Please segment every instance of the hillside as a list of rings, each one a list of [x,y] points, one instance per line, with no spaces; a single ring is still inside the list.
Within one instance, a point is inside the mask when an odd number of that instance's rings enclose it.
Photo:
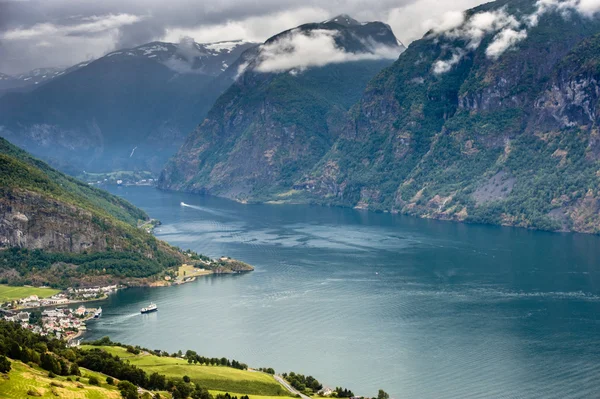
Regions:
[[[25,93],[8,93],[0,98],[0,135],[64,171],[77,175],[83,172],[107,172],[121,170],[147,170],[157,173],[169,157],[176,152],[186,136],[202,119],[213,102],[232,81],[227,78],[218,78],[240,55],[255,44],[240,41],[205,44],[185,40],[180,43],[153,42],[133,48],[115,51],[94,61],[70,68],[35,89]]]
[[[0,277],[2,282],[19,283],[47,284],[63,287],[75,282],[91,284],[103,279],[116,280],[127,278],[148,278],[161,272],[166,268],[181,264],[187,257],[136,226],[139,220],[147,219],[147,215],[127,202],[106,192],[86,185],[55,170],[0,138],[0,250]]]
[[[410,45],[394,64],[377,75],[368,85],[359,102],[343,117],[337,118],[330,131],[339,132],[325,155],[313,163],[314,157],[297,168],[291,179],[280,178],[273,167],[265,166],[264,174],[275,176],[272,183],[279,190],[269,196],[251,195],[240,198],[246,200],[281,200],[293,202],[312,202],[402,213],[430,218],[509,225],[540,229],[600,233],[600,172],[597,123],[599,71],[597,57],[600,29],[600,21],[594,11],[575,2],[537,2],[533,0],[499,0],[467,11],[461,23],[445,28],[436,28]],[[165,175],[174,181],[205,182],[208,175],[213,179],[210,188],[229,184],[231,177],[221,173],[236,164],[221,158],[213,163],[197,144],[193,156],[173,173],[169,168]],[[261,154],[273,147],[255,139],[253,146],[243,147],[246,154],[255,152]],[[193,184],[167,184],[163,187],[194,191]],[[237,193],[213,189],[208,192],[240,199]],[[210,165],[205,173],[193,174],[196,168],[206,162]],[[255,187],[256,183],[249,179],[248,186]],[[234,131],[229,124],[224,132]],[[211,137],[205,130],[203,137]]]
[[[189,136],[177,155],[173,157],[163,172],[160,181],[161,188],[200,192],[207,192],[243,200],[250,198],[266,198],[289,187],[321,158],[333,144],[340,132],[334,127],[356,101],[369,80],[384,67],[390,64],[403,49],[388,26],[379,22],[360,23],[344,15],[328,21],[303,25],[272,37],[246,57],[246,61],[238,66],[240,76],[216,102],[201,125]],[[320,45],[323,54],[312,58],[306,51],[311,44]]]
[[[145,371],[149,374],[156,372],[170,378],[176,379],[184,375],[188,375],[193,383],[197,383],[210,391],[227,392],[241,396],[245,394],[261,397],[289,397],[289,393],[269,374],[237,369],[231,367],[191,364],[184,359],[165,356],[159,356],[149,353],[134,354],[129,352],[125,348],[117,346],[102,346],[82,345],[81,350],[91,350],[98,349],[116,356]]]

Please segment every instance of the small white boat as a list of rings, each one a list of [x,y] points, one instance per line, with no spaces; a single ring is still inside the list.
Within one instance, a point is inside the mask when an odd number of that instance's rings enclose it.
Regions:
[[[183,202],[180,203],[181,206],[185,206],[186,204]]]
[[[94,318],[97,319],[101,317],[102,313],[102,309],[100,306],[94,313]]]
[[[145,307],[141,309],[141,313],[143,314],[153,312],[158,310],[157,305],[153,303],[152,303],[147,307]]]

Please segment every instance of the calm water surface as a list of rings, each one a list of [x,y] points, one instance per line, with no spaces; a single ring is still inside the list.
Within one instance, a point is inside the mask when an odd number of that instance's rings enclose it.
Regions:
[[[103,319],[89,323],[89,340],[108,335],[114,340],[171,351],[193,349],[206,356],[235,358],[254,367],[270,366],[281,372],[291,370],[314,375],[326,385],[344,385],[363,395],[375,395],[378,388],[384,388],[395,398],[600,398],[600,237],[534,232],[519,229],[455,224],[344,209],[302,206],[242,205],[222,199],[158,191],[153,188],[131,187],[111,189],[163,222],[155,234],[165,241],[215,257],[226,255],[254,264],[256,272],[234,276],[208,277],[180,287],[124,290],[105,301]],[[153,300],[160,306],[157,313],[142,316],[138,310]]]

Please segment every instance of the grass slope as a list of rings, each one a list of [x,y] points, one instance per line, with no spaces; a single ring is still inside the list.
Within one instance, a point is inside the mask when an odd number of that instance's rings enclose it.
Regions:
[[[209,390],[226,392],[239,395],[249,394],[254,399],[269,399],[261,397],[274,397],[289,396],[288,392],[271,376],[265,373],[240,370],[228,367],[217,366],[189,365],[186,360],[169,357],[160,357],[148,354],[133,355],[124,348],[111,346],[89,346],[83,345],[80,349],[90,349],[99,348],[128,361],[133,365],[139,367],[150,374],[156,372],[163,374],[168,378],[178,379],[185,375],[189,376],[192,381]]]
[[[37,159],[4,139],[0,137],[0,154],[5,156],[4,162],[18,162],[20,173],[2,174],[2,186],[26,188],[39,192],[52,193],[56,198],[89,210],[101,210],[121,221],[136,227],[138,219],[145,219],[149,218],[145,212],[126,201],[103,190],[92,187],[87,184],[66,175],[54,169],[44,162]]]
[[[52,379],[48,377],[48,373],[28,366],[19,361],[12,361],[12,370],[6,375],[0,376],[0,397],[8,399],[20,399],[30,397],[26,394],[30,390],[34,390],[41,394],[41,398],[55,398],[57,397],[69,399],[97,399],[112,398],[116,399],[122,397],[116,387],[105,384],[106,376],[102,374],[89,371],[85,369],[81,369],[82,375],[80,382],[72,381],[66,381],[66,377],[56,377]],[[92,376],[96,376],[101,383],[101,386],[93,386],[88,384],[88,379],[84,376]],[[51,383],[58,384],[62,386],[52,386]],[[79,383],[83,388],[78,387]],[[57,396],[52,392],[57,392]]]
[[[60,292],[60,290],[48,288],[24,287],[16,287],[4,285],[0,285],[0,303],[19,299],[27,297],[32,295],[36,295],[41,298],[46,298]]]

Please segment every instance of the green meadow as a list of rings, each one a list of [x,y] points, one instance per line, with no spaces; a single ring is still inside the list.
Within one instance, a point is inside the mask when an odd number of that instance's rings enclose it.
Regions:
[[[60,292],[60,290],[49,288],[43,288],[23,286],[10,286],[1,284],[0,287],[0,303],[9,301],[16,300],[27,297],[32,295],[36,295],[41,298],[49,297]]]
[[[21,399],[34,396],[28,395],[28,392],[34,392],[40,395],[34,397],[47,398],[84,399],[117,399],[122,397],[116,387],[105,384],[106,376],[102,374],[94,372],[81,368],[82,376],[79,382],[75,381],[67,381],[65,377],[58,376],[54,378],[48,378],[48,372],[38,369],[30,367],[19,361],[12,361],[12,369],[8,374],[0,376],[0,398],[11,399]],[[89,385],[87,377],[92,375],[97,377],[101,384],[100,386]]]
[[[189,364],[184,359],[169,357],[161,357],[146,353],[135,355],[128,352],[125,348],[113,346],[94,346],[82,345],[81,349],[88,349],[99,348],[128,361],[133,365],[139,367],[150,374],[156,372],[172,379],[179,379],[186,375],[190,378],[192,382],[197,383],[204,388],[213,391],[228,392],[233,395],[249,395],[251,399],[271,399],[275,397],[290,396],[289,392],[282,387],[272,376],[261,372],[242,370],[221,366],[210,366]]]

